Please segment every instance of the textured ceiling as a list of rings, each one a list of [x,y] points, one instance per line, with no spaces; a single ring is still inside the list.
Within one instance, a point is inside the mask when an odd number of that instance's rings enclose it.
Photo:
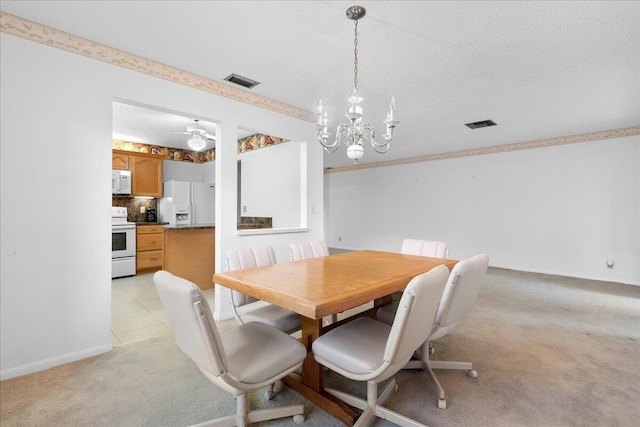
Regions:
[[[357,3],[367,8],[367,16],[359,22],[359,85],[366,119],[381,132],[391,94],[397,98],[398,133],[389,152],[382,157],[365,146],[365,156],[359,163],[396,159],[636,126],[640,123],[640,3],[632,1],[490,2],[371,1],[351,2],[301,1],[197,1],[166,2],[142,1],[1,1],[1,11],[218,81],[234,72],[262,83],[250,91],[310,111],[320,98],[329,109],[332,128],[341,122],[353,84],[353,23],[345,17],[346,8]],[[325,155],[325,166],[349,165],[344,148],[332,155]],[[463,124],[492,118],[499,126],[473,130]],[[171,132],[182,132],[186,123],[172,123]]]

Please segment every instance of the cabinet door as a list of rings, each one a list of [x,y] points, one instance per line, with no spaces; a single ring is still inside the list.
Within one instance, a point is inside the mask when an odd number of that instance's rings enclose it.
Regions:
[[[158,158],[134,155],[130,155],[130,159],[132,176],[132,196],[145,196],[157,198],[162,198],[162,159]]]
[[[126,154],[116,153],[112,153],[112,169],[127,170],[129,170],[130,165],[129,158],[130,156]]]

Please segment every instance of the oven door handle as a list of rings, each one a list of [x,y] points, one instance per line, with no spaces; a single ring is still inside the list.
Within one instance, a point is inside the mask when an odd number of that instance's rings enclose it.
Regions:
[[[112,229],[118,231],[122,230],[126,230],[135,229],[137,225],[133,224],[127,224],[125,225],[112,225]]]

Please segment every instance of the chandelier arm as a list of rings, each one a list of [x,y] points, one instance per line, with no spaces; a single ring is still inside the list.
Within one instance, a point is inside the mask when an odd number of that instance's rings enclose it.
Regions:
[[[387,139],[385,137],[386,142],[382,143],[378,143],[375,139],[375,131],[373,127],[370,123],[367,123],[362,126],[362,130],[363,138],[364,139],[368,138],[370,141],[372,146],[377,153],[383,154],[387,152],[390,147],[391,138]]]
[[[390,146],[390,141],[384,144],[379,144],[374,142],[376,141],[372,141],[372,146],[377,153],[383,154],[387,152],[389,150]]]
[[[318,140],[325,150],[326,151],[332,153],[336,151],[338,147],[338,145],[337,141],[335,141],[331,144],[327,143],[328,135],[329,134],[321,134],[319,135],[318,136]]]
[[[346,145],[350,145],[349,142],[350,137],[353,133],[351,127],[348,125],[343,123],[338,126],[338,127],[336,131],[336,139],[334,143],[335,144],[343,143]]]

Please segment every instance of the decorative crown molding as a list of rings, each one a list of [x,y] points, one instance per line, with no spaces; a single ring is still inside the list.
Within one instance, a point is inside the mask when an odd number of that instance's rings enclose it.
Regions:
[[[355,165],[333,168],[325,168],[324,173],[335,173],[366,169],[401,165],[424,162],[490,154],[501,153],[519,150],[531,149],[561,145],[583,142],[640,135],[640,126],[635,126],[626,128],[575,135],[502,145],[437,154],[394,160]]]
[[[237,101],[307,121],[313,122],[313,113],[302,109],[213,80],[169,66],[104,45],[15,16],[4,12],[0,12],[0,31],[9,34],[111,64],[139,72]]]

